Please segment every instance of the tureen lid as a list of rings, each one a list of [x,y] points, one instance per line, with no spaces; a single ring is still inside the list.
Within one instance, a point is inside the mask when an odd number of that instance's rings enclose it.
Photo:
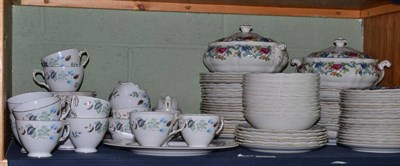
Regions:
[[[346,47],[347,43],[347,40],[342,38],[337,38],[339,39],[335,39],[334,44],[333,42],[334,46],[328,48],[320,51],[311,53],[308,57],[315,58],[350,58],[367,59],[371,59],[371,57],[370,56],[359,51],[350,47]]]
[[[241,25],[239,29],[242,32],[238,32],[231,35],[227,37],[222,38],[210,43],[211,44],[219,44],[226,43],[224,44],[231,43],[241,43],[260,42],[264,42],[262,43],[269,42],[275,42],[275,41],[269,38],[266,38],[256,33],[252,33],[253,28],[251,25],[245,24],[246,25]]]

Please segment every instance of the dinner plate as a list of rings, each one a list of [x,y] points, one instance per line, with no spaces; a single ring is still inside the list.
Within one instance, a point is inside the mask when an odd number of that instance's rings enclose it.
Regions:
[[[222,140],[215,140],[210,143],[208,147],[188,147],[184,141],[173,141],[169,142],[167,146],[155,147],[151,147],[141,146],[137,143],[123,143],[114,141],[111,139],[104,139],[103,142],[105,145],[123,148],[129,149],[130,150],[137,154],[143,155],[156,156],[199,156],[208,154],[213,151],[217,150],[233,148],[238,146],[238,144],[232,141]]]
[[[258,152],[269,153],[303,153],[307,152],[323,147],[324,145],[303,146],[282,146],[266,145],[256,144],[244,143],[240,143],[240,146],[242,146],[250,150]]]

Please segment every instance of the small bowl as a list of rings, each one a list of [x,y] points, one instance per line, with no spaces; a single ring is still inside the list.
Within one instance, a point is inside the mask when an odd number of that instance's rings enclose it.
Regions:
[[[318,119],[319,119],[319,115],[315,115],[307,116],[306,115],[300,116],[297,115],[293,116],[288,115],[282,116],[265,115],[255,114],[244,114],[244,115],[246,119],[254,128],[261,129],[285,130],[304,130],[308,129],[313,126]]]

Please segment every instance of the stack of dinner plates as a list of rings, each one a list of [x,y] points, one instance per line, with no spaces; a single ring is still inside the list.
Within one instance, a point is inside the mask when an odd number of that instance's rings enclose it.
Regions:
[[[235,140],[242,146],[254,151],[269,153],[302,153],[311,151],[319,148],[325,145],[327,141],[327,131],[325,127],[316,125],[306,130],[281,130],[259,129],[254,128],[247,124],[239,124],[236,129],[236,134]]]
[[[327,88],[320,88],[320,97],[321,115],[320,119],[317,124],[326,127],[328,131],[329,140],[328,145],[336,145],[336,143],[337,131],[339,127],[338,120],[339,122],[340,108],[340,93],[341,89]]]
[[[398,88],[391,89],[385,88],[381,88],[379,89],[367,89],[359,90],[355,89],[349,90],[343,90],[341,93],[341,99],[340,103],[341,107],[341,112],[339,122],[338,136],[337,140],[339,144],[346,146],[356,151],[376,153],[400,153],[400,89]]]
[[[243,115],[242,94],[243,89],[242,87],[243,73],[229,73],[216,72],[212,73],[200,73],[200,83],[202,96],[201,105],[201,113],[208,114],[213,114],[220,115],[224,117],[224,128],[218,138],[224,138],[233,139],[234,137],[235,128],[237,124],[246,123]]]

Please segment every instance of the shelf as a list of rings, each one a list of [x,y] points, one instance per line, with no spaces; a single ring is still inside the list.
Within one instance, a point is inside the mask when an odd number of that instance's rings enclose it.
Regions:
[[[395,4],[389,0],[303,0],[145,0],[141,1],[131,0],[21,0],[21,5],[43,6],[54,7],[92,8],[97,9],[139,10],[144,11],[157,11],[180,12],[207,13],[238,14],[263,15],[286,16],[326,17],[335,18],[364,18],[400,11],[400,5]]]
[[[345,147],[337,146],[327,146],[317,150],[310,152],[294,154],[282,154],[264,153],[251,151],[241,147],[230,149],[215,151],[203,156],[183,157],[171,157],[149,156],[138,155],[126,149],[120,149],[104,145],[99,145],[97,153],[87,154],[76,153],[73,151],[61,151],[57,150],[52,153],[53,157],[40,159],[27,157],[26,154],[20,153],[20,147],[16,143],[12,143],[7,153],[8,162],[9,166],[17,165],[22,166],[26,165],[31,166],[55,165],[60,166],[90,166],[123,165],[144,165],[148,166],[157,165],[169,166],[204,165],[222,166],[226,165],[235,166],[262,165],[290,165],[326,165],[337,164],[364,165],[377,165],[381,166],[386,165],[400,165],[400,159],[397,154],[382,154],[355,152]],[[246,157],[238,157],[239,154],[250,155]]]

